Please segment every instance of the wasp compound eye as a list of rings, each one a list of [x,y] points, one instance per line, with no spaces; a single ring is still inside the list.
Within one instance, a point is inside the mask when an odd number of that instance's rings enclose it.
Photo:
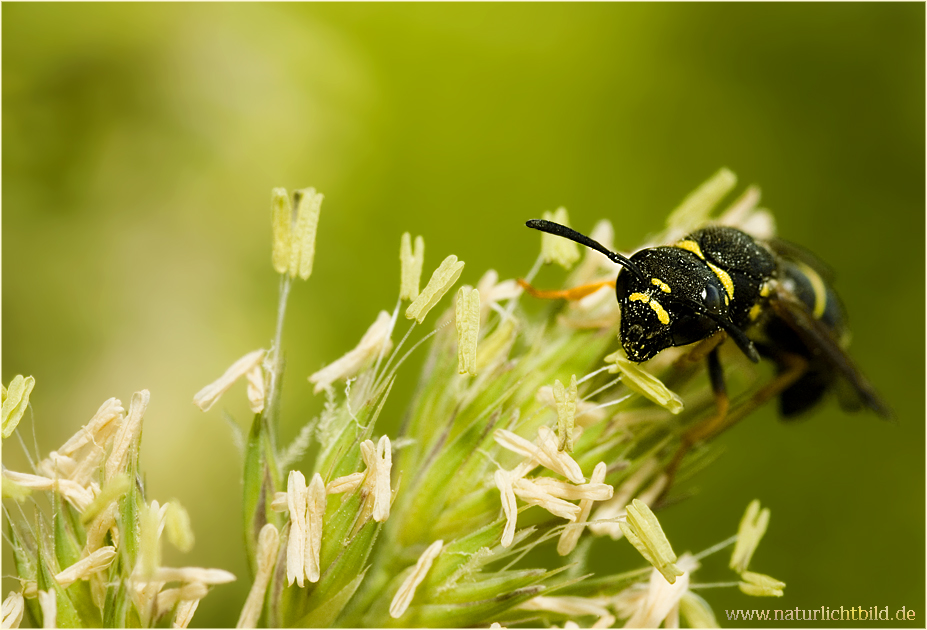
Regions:
[[[709,283],[704,287],[702,294],[704,307],[711,313],[720,314],[721,310],[722,302],[720,293],[714,285]]]

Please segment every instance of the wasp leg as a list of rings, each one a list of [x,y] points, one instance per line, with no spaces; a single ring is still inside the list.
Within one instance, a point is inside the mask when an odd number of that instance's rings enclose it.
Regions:
[[[727,417],[730,404],[719,356],[719,350],[716,345],[710,352],[707,359],[709,376],[716,403],[716,411],[711,417],[686,431],[683,435],[680,445],[665,471],[668,481],[663,492],[664,497],[672,486],[676,474],[683,459],[693,446],[707,437],[723,429]]]
[[[730,412],[725,428],[734,424],[763,404],[780,394],[796,382],[808,371],[809,363],[805,358],[794,354],[784,354],[776,358],[782,370],[775,379],[744,402],[739,404]]]
[[[553,299],[578,300],[597,291],[604,286],[615,287],[615,280],[604,281],[583,285],[565,290],[541,290],[534,287],[524,280],[519,278],[517,281],[520,286],[533,297],[544,299]]]
[[[704,359],[720,345],[727,338],[727,334],[722,330],[695,344],[691,350],[679,358],[676,363],[677,367],[682,367],[701,362]]]
[[[691,428],[683,434],[681,444],[666,470],[668,481],[663,496],[667,493],[685,455],[698,443],[716,436],[735,424],[758,407],[778,395],[798,380],[808,370],[808,361],[797,355],[784,355],[777,358],[784,370],[773,380],[746,400],[731,409],[717,348],[708,355],[708,371],[716,402],[716,412],[713,416]]]

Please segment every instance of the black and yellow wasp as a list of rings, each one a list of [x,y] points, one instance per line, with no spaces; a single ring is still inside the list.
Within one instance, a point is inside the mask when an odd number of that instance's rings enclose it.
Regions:
[[[714,418],[690,430],[683,438],[683,446],[670,466],[673,471],[691,445],[725,428],[761,403],[778,395],[780,414],[789,419],[807,410],[843,381],[849,384],[851,396],[841,399],[846,408],[865,407],[884,417],[891,416],[887,406],[844,351],[848,339],[844,311],[823,266],[803,250],[779,241],[762,242],[733,227],[711,226],[695,231],[672,245],[642,249],[628,258],[611,251],[594,240],[563,225],[544,220],[530,220],[528,227],[575,241],[597,251],[622,266],[614,284],[621,313],[620,342],[630,361],[645,362],[664,349],[709,340],[707,351],[708,371],[718,408]],[[724,332],[753,363],[765,357],[775,363],[778,376],[739,408],[730,410],[718,350]],[[563,291],[539,291],[523,283],[530,293],[542,297],[579,298],[609,282]]]

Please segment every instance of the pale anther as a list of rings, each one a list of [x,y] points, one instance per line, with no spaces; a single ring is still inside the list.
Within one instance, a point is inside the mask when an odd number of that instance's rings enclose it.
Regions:
[[[541,233],[542,242],[541,249],[543,259],[545,263],[553,262],[568,270],[580,257],[578,245],[572,241],[552,234]],[[544,212],[541,218],[569,227],[569,218],[566,208],[560,207],[554,213]]]
[[[167,504],[164,522],[168,540],[179,550],[183,552],[187,552],[191,550],[194,544],[194,535],[190,521],[189,515],[185,508],[177,501],[172,501]]]
[[[305,280],[310,277],[313,266],[317,228],[320,214],[320,207],[324,197],[313,188],[308,188],[295,191],[294,196],[297,203],[297,214],[291,235],[289,267],[289,275],[293,278],[298,277]]]
[[[553,612],[573,616],[583,616],[590,615],[599,617],[611,614],[606,606],[608,602],[607,598],[592,598],[576,596],[536,596],[518,607],[525,610]]]
[[[666,627],[678,627],[678,623],[674,623],[673,617],[678,617],[678,608],[680,600],[688,590],[691,572],[699,567],[698,563],[690,554],[684,554],[679,560],[679,577],[671,583],[666,580],[664,575],[656,569],[651,572],[648,589],[644,598],[640,600],[632,615],[624,626],[628,628],[658,628],[662,623]]]
[[[194,397],[193,403],[204,411],[208,411],[219,399],[237,380],[246,375],[256,366],[260,366],[266,351],[261,349],[249,353],[239,359],[229,367],[219,379],[201,389]]]
[[[414,300],[419,294],[419,288],[424,258],[424,241],[421,235],[415,238],[414,253],[410,233],[406,232],[401,236],[400,255],[401,271],[400,294],[400,300]]]
[[[440,553],[443,546],[443,540],[438,540],[433,543],[423,552],[409,576],[402,583],[392,601],[389,610],[390,616],[395,619],[399,618],[405,613],[413,598],[417,587],[423,581],[433,562]]]
[[[79,560],[56,575],[55,579],[62,588],[66,588],[79,580],[87,578],[93,574],[108,568],[116,556],[116,549],[112,546],[106,546]],[[28,582],[23,590],[24,597],[33,598],[37,596],[37,586],[35,582]]]
[[[449,255],[434,272],[426,286],[405,311],[406,319],[415,319],[418,323],[422,323],[429,312],[458,279],[465,265],[464,261],[459,261],[455,255]]]
[[[291,470],[288,475],[287,492],[287,506],[289,511],[290,527],[288,538],[286,558],[287,585],[293,585],[294,579],[300,588],[304,587],[305,571],[305,547],[307,526],[306,522],[308,503],[307,489],[304,476],[301,471]]]
[[[320,569],[320,556],[323,528],[323,520],[326,508],[326,496],[325,485],[319,473],[315,473],[307,489],[306,539],[305,546],[305,559],[304,563],[307,580],[312,583],[318,582],[321,574]]]
[[[729,565],[737,573],[745,572],[753,555],[767,528],[770,516],[770,508],[760,509],[760,500],[754,500],[749,505],[739,525],[738,536]]]
[[[508,547],[512,544],[516,527],[517,509],[513,486],[512,478],[509,472],[504,470],[496,470],[494,474],[494,480],[496,485],[500,492],[503,511],[506,518],[506,522],[501,539],[501,543],[502,547]]]
[[[332,480],[326,487],[327,494],[336,494],[352,492],[363,482],[364,476],[364,472],[357,472]]]
[[[582,510],[579,506],[568,502],[553,495],[542,486],[536,485],[533,480],[525,478],[518,478],[513,480],[513,489],[516,496],[531,505],[537,505],[557,516],[575,522]]]
[[[687,196],[683,201],[666,219],[666,225],[675,234],[681,235],[688,233],[701,226],[706,222],[715,206],[733,189],[737,182],[736,174],[726,168],[721,168],[718,172]]]
[[[30,395],[35,383],[34,377],[30,376],[24,378],[22,375],[16,375],[11,382],[9,388],[5,389],[0,414],[2,421],[2,437],[7,438],[12,434],[22,417],[28,405]]]
[[[738,586],[743,593],[753,596],[782,597],[784,592],[785,583],[775,579],[767,575],[746,571],[741,574],[741,581]]]
[[[186,584],[176,588],[165,589],[157,593],[155,602],[155,606],[159,616],[166,613],[176,604],[181,601],[200,600],[208,594],[208,589],[206,585],[195,581],[194,583]]]
[[[387,352],[393,347],[389,336],[391,332],[391,315],[385,311],[380,311],[376,320],[367,330],[356,347],[334,362],[311,375],[308,380],[315,385],[314,392],[318,393],[339,379],[349,379],[356,375],[382,352]]]
[[[264,379],[264,373],[262,365],[258,364],[246,373],[247,384],[247,395],[249,402],[249,406],[252,412],[257,413],[263,411],[265,402]]]
[[[263,526],[258,536],[257,563],[257,569],[256,574],[236,627],[241,628],[255,628],[263,608],[266,591],[274,570],[279,546],[279,534],[274,524],[268,523]]]
[[[43,621],[43,628],[57,628],[57,603],[56,594],[54,590],[49,591],[38,591],[38,599],[42,611]]]
[[[576,546],[583,529],[583,525],[588,519],[593,502],[598,499],[590,498],[581,498],[580,503],[581,511],[575,523],[567,526],[562,533],[558,542],[557,549],[559,555],[564,556],[569,554]],[[596,465],[591,476],[589,486],[595,486],[602,485],[608,488],[606,500],[612,496],[612,487],[604,484],[607,468],[604,462],[601,462]]]
[[[151,580],[140,579],[135,576],[132,577],[139,582],[167,582],[176,581],[188,583],[197,582],[201,582],[208,585],[212,585],[228,583],[236,580],[235,575],[227,571],[220,569],[211,569],[196,567],[182,567],[178,568],[166,567],[159,567]]]
[[[272,226],[273,236],[272,261],[275,271],[282,274],[288,272],[291,252],[292,228],[292,208],[290,198],[285,188],[273,188],[272,193]]]
[[[665,577],[666,581],[672,584],[682,572],[675,564],[677,558],[658,521],[648,506],[640,500],[634,499],[627,508],[626,522],[620,523],[621,530],[627,538],[650,563]]]
[[[9,628],[18,628],[22,620],[24,609],[24,600],[23,595],[12,590],[2,604],[2,621],[0,621],[0,628],[6,629]]]
[[[512,432],[500,428],[494,432],[494,439],[502,447],[528,458],[547,468],[564,476],[574,483],[581,483],[586,482],[579,466],[567,453],[557,451],[556,437],[547,427],[539,427],[539,433],[538,444],[532,443]]]
[[[461,287],[457,295],[455,318],[455,323],[458,341],[458,373],[463,374],[476,375],[477,342],[480,328],[480,295],[478,290],[465,287]]]
[[[556,405],[558,416],[557,434],[559,438],[558,445],[558,451],[573,452],[573,431],[577,400],[577,383],[575,373],[571,378],[569,387],[565,387],[559,380],[555,380],[553,388],[553,395]]]
[[[683,403],[679,396],[667,388],[661,381],[639,366],[627,359],[623,351],[619,350],[607,356],[603,359],[608,363],[613,363],[609,370],[612,373],[622,373],[624,377],[623,382],[627,387],[649,399],[674,414],[678,414],[683,408]]]
[[[177,606],[172,624],[172,628],[187,628],[198,606],[200,600],[182,600]]]

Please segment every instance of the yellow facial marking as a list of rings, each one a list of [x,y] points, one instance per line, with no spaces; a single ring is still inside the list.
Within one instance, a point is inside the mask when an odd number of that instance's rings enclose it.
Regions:
[[[759,316],[762,310],[760,304],[754,304],[749,313],[749,319],[754,322]]]
[[[796,262],[811,284],[815,297],[815,302],[813,312],[813,317],[819,319],[825,311],[827,299],[826,288],[824,282],[817,272],[807,265],[800,262]]]
[[[660,322],[664,325],[668,325],[670,321],[670,317],[664,308],[655,300],[651,300],[649,304],[651,308],[657,315]]]
[[[734,295],[734,286],[731,277],[727,272],[713,264],[706,261],[706,263],[718,278],[724,287],[728,295],[729,299],[733,299]]]
[[[649,305],[654,312],[656,313],[661,324],[665,325],[669,324],[670,320],[669,316],[665,309],[656,300],[652,300],[649,295],[637,292],[629,295],[628,299],[631,301],[639,301]]]
[[[764,282],[760,288],[759,293],[761,297],[768,297],[771,291],[771,286],[769,282]]]
[[[695,241],[689,240],[684,240],[677,242],[674,246],[691,252],[700,258],[704,260],[704,256],[701,250],[699,245]]]
[[[659,287],[662,292],[666,293],[671,293],[671,288],[665,283],[661,280],[656,278],[652,278],[651,281],[652,284]]]

